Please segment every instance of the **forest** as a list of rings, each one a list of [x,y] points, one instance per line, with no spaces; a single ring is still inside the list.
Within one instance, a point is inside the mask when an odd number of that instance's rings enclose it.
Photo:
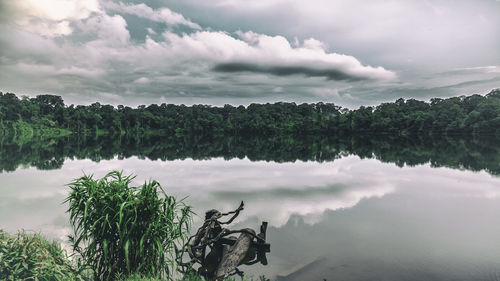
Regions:
[[[411,99],[399,99],[394,102],[383,103],[375,107],[365,106],[352,110],[329,103],[298,104],[291,102],[282,102],[241,106],[226,105],[222,107],[199,105],[152,104],[148,106],[141,105],[136,108],[120,105],[116,107],[96,102],[90,105],[65,105],[62,97],[54,95],[39,95],[34,98],[24,96],[20,98],[12,93],[0,93],[0,137],[21,140],[36,137],[44,138],[74,134],[86,136],[116,135],[141,136],[171,136],[176,137],[197,136],[210,137],[233,136],[244,136],[317,135],[330,136],[377,134],[399,136],[426,135],[500,135],[500,90],[496,89],[484,96],[476,95],[445,98],[433,98],[428,102]]]

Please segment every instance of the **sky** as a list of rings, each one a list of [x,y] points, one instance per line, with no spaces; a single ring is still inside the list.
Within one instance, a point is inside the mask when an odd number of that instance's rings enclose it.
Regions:
[[[88,0],[0,0],[0,91],[33,97],[39,94],[54,94],[62,96],[66,104],[89,104],[97,101],[106,104],[134,106],[155,103],[234,105],[283,101],[292,102],[330,102],[349,108],[379,104],[402,98],[428,99],[475,94],[485,94],[500,86],[500,0],[494,0],[263,0],[158,0],[146,1]]]

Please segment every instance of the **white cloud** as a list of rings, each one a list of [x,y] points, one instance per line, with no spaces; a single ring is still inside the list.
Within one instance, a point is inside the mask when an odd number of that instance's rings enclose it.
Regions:
[[[71,34],[73,30],[70,28],[69,21],[52,22],[48,21],[36,20],[31,20],[26,22],[19,22],[20,24],[25,26],[27,30],[44,36],[51,37],[55,37],[60,36],[67,35]]]
[[[290,38],[296,37],[303,38],[314,37],[338,50],[342,50],[372,64],[382,64],[392,69],[421,69],[435,71],[440,71],[465,65],[482,64],[498,60],[497,50],[499,45],[498,35],[500,5],[491,0],[476,1],[458,0],[454,1],[444,0],[422,1],[403,0],[399,1],[389,0],[312,0],[306,1],[260,0],[251,1],[237,0],[216,0],[210,1],[184,0],[202,8],[196,8],[199,14],[203,12],[214,14],[214,20],[206,16],[205,21],[216,26],[223,26],[227,29],[231,29],[231,20],[244,19],[237,27],[249,30],[258,30],[263,33],[283,34]],[[407,62],[409,58],[413,59],[412,63]]]
[[[134,83],[145,84],[149,83],[150,81],[151,80],[146,77],[141,77],[137,79],[134,82]]]
[[[469,71],[473,72],[473,71],[489,73],[496,73],[500,72],[500,67],[498,66],[491,65],[489,66],[479,66],[473,67],[457,68],[450,70],[453,71]]]
[[[99,11],[99,3],[95,0],[25,0],[21,1],[14,1],[18,7],[22,9],[24,14],[28,16],[32,16],[53,21],[72,20],[87,18],[91,13]]]
[[[96,34],[99,38],[98,42],[94,40],[88,43],[103,45],[113,46],[122,45],[126,45],[129,43],[130,37],[129,31],[127,29],[127,24],[123,17],[119,15],[110,16],[106,14],[96,16],[89,18],[85,23],[78,25],[84,32]]]
[[[303,46],[308,49],[317,50],[324,50],[326,49],[326,45],[322,42],[313,38],[309,38],[309,39],[304,40]]]
[[[143,3],[139,4],[125,4],[122,2],[117,3],[111,2],[103,2],[103,6],[108,10],[117,12],[131,14],[143,18],[158,22],[163,22],[170,25],[184,25],[190,27],[194,29],[202,29],[199,25],[187,19],[183,15],[176,13],[165,7],[155,10]]]
[[[147,27],[148,33],[144,42],[132,40],[127,22],[120,13],[126,13],[170,24],[184,25],[199,28],[196,24],[167,8],[153,9],[144,4],[133,5],[107,2],[101,3],[104,10],[100,10],[99,2],[81,6],[81,10],[67,9],[50,15],[37,8],[27,10],[24,16],[18,8],[15,19],[30,18],[33,13],[41,23],[35,33],[32,26],[0,23],[0,35],[2,68],[6,74],[0,78],[4,90],[33,95],[41,91],[69,96],[69,102],[81,102],[69,94],[82,93],[85,97],[85,101],[104,98],[101,102],[115,102],[110,96],[103,96],[99,93],[112,93],[133,98],[138,92],[156,99],[168,92],[168,98],[179,96],[194,98],[199,94],[210,99],[222,94],[243,97],[277,95],[290,98],[291,87],[305,96],[316,98],[307,87],[331,87],[333,80],[353,81],[360,80],[382,81],[395,79],[395,73],[380,67],[366,66],[354,57],[329,51],[325,42],[312,38],[292,44],[285,36],[272,36],[251,31],[231,33],[222,31],[196,30],[182,34],[175,33]],[[251,83],[259,87],[241,89],[245,83]],[[49,24],[60,25],[61,29],[49,28]],[[72,0],[74,7],[85,4]],[[104,12],[118,11],[114,16]],[[296,75],[291,83],[290,75]],[[301,83],[302,88],[292,86]],[[61,36],[70,32],[72,36]]]
[[[216,0],[210,1],[186,0],[181,4],[168,0],[156,2],[157,6],[147,3],[112,2],[108,0],[0,0],[0,66],[3,74],[0,78],[1,90],[33,95],[41,91],[65,95],[82,92],[89,99],[98,97],[99,92],[114,92],[129,96],[125,101],[130,101],[138,91],[149,102],[156,102],[163,95],[173,102],[224,104],[247,104],[253,102],[296,101],[305,102],[327,101],[354,106],[378,103],[395,99],[401,95],[427,99],[431,87],[449,87],[441,90],[433,90],[432,95],[440,97],[488,91],[498,82],[487,80],[498,77],[497,57],[498,35],[498,1],[455,1],[452,5],[448,0],[424,1],[367,1],[313,0],[309,2],[277,0]],[[350,101],[344,91],[321,94],[313,93],[319,89],[341,89],[347,86],[353,87],[349,92],[354,99]],[[458,83],[485,80],[483,84],[467,88]],[[156,83],[132,83],[144,76]],[[42,72],[35,74],[24,66],[31,65]],[[204,30],[190,18],[211,27]],[[186,31],[187,34],[164,33],[165,29],[172,31]],[[174,100],[180,92],[184,92],[183,99]],[[284,91],[277,93],[272,90],[280,86]],[[95,79],[96,69],[100,69],[99,79]],[[175,12],[166,7],[170,2],[174,8]],[[351,83],[359,79],[364,83]],[[148,36],[144,42],[140,36]]]
[[[382,80],[391,80],[396,78],[396,74],[381,67],[364,66],[355,58],[351,56],[327,52],[323,43],[312,38],[304,41],[303,45],[294,48],[287,39],[281,36],[271,36],[249,32],[244,33],[238,32],[239,36],[242,40],[233,37],[223,32],[200,31],[190,34],[179,35],[169,32],[164,33],[167,42],[174,52],[182,56],[197,56],[213,60],[217,63],[236,63],[227,67],[217,69],[224,72],[246,71],[267,73],[279,75],[298,74],[304,74],[308,76],[324,76],[333,80],[365,79]]]
[[[93,12],[100,12],[99,4],[97,0],[30,0],[18,1],[12,0],[6,2],[8,8],[13,14],[14,22],[27,30],[44,36],[53,37],[68,35],[73,32],[69,22],[88,18]]]
[[[98,94],[100,95],[100,96],[105,99],[109,100],[113,100],[118,101],[122,100],[122,97],[116,94],[104,92]]]
[[[156,179],[165,187],[168,193],[183,198],[188,195],[186,202],[196,207],[196,213],[201,214],[208,209],[217,208],[222,211],[227,211],[235,208],[240,200],[244,200],[246,205],[245,211],[239,216],[238,221],[243,222],[257,218],[269,221],[272,226],[277,227],[284,225],[294,215],[304,216],[307,223],[316,223],[326,211],[352,208],[364,199],[379,198],[393,194],[406,194],[410,192],[413,198],[429,197],[434,198],[453,198],[498,200],[500,197],[499,178],[493,177],[486,172],[463,171],[449,168],[432,168],[430,164],[401,168],[393,164],[383,164],[374,159],[361,159],[356,156],[348,156],[326,163],[310,162],[281,163],[260,161],[254,162],[247,159],[233,159],[228,161],[221,158],[197,161],[191,159],[170,161],[157,161],[145,160],[134,157],[123,160],[117,158],[110,160],[103,160],[97,163],[87,159],[66,161],[61,171],[38,171],[33,168],[18,170],[14,173],[0,174],[0,178],[5,188],[4,193],[6,200],[23,200],[54,197],[63,198],[67,190],[59,187],[86,172],[100,178],[113,169],[139,175],[134,184],[140,184],[149,179]],[[7,228],[12,229],[25,227],[19,219],[6,222]],[[35,174],[51,173],[41,182]],[[36,190],[20,189],[16,186],[37,186]],[[50,214],[54,217],[63,213],[56,210]],[[28,212],[27,217],[32,217],[33,213]],[[0,206],[7,201],[0,200]]]
[[[383,179],[375,179],[369,178],[374,160],[362,163],[355,157],[339,160],[343,165],[335,163],[299,162],[294,163],[252,162],[247,159],[233,159],[229,161],[220,158],[207,161],[195,161],[191,159],[170,161],[157,161],[143,160],[133,157],[125,160],[103,160],[98,163],[87,160],[66,161],[63,167],[63,172],[44,182],[37,192],[15,189],[16,181],[28,182],[37,180],[33,177],[21,176],[40,172],[32,168],[25,170],[20,169],[13,174],[0,174],[0,178],[6,183],[5,198],[20,200],[36,199],[42,196],[47,197],[58,195],[62,199],[66,194],[67,190],[55,188],[84,173],[94,174],[96,179],[115,169],[140,175],[132,184],[139,185],[149,179],[157,179],[169,193],[182,198],[189,196],[185,202],[196,207],[195,211],[200,214],[215,207],[222,211],[232,209],[243,199],[247,206],[238,219],[244,221],[253,218],[265,219],[274,227],[279,227],[287,223],[292,215],[306,216],[308,223],[316,223],[326,210],[334,210],[352,208],[363,199],[382,197],[395,191],[395,186],[389,184]],[[353,177],[352,170],[360,166],[367,167],[369,171]],[[20,224],[19,220],[6,222],[9,229],[16,229],[10,225]],[[50,213],[54,217],[65,213]],[[158,176],[157,170],[166,171]],[[27,227],[32,227],[38,223],[33,222]],[[57,179],[60,184],[53,184]]]

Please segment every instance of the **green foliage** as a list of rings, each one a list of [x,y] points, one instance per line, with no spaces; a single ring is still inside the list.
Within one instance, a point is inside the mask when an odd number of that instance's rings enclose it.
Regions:
[[[110,280],[115,278],[119,275],[126,276],[133,274],[140,274],[147,277],[170,278],[176,265],[175,261],[179,252],[178,245],[183,243],[189,232],[191,209],[173,196],[168,196],[157,181],[151,181],[136,187],[130,186],[134,176],[123,176],[121,172],[113,171],[97,181],[91,176],[84,176],[75,180],[69,184],[71,192],[66,201],[69,205],[70,220],[73,226],[74,234],[70,239],[74,249],[81,257],[84,264],[93,270],[96,279]]]
[[[11,235],[0,229],[0,280],[10,281],[27,280],[52,281],[82,281],[89,280],[89,277],[79,271],[85,268],[75,269],[66,253],[57,242],[50,242],[39,234],[28,234],[24,232],[20,232],[15,235]],[[158,276],[145,275],[138,273],[128,274],[117,274],[117,280],[126,281],[162,281],[166,279]],[[204,279],[197,275],[188,275],[175,279],[181,281],[204,281]],[[244,278],[243,281],[270,281],[262,276],[257,279],[251,278]],[[227,278],[226,281],[234,281],[239,280],[239,278]]]
[[[471,152],[478,145],[467,140],[472,138],[500,137],[500,91],[496,90],[485,96],[476,95],[456,97],[444,99],[436,98],[428,102],[411,99],[401,99],[374,107],[361,107],[355,110],[350,110],[328,103],[300,104],[280,102],[272,104],[252,104],[246,107],[226,105],[222,107],[199,105],[188,106],[167,104],[131,107],[94,104],[87,106],[65,106],[61,97],[45,95],[34,98],[19,98],[12,93],[0,94],[0,170],[13,170],[20,164],[34,166],[40,169],[55,169],[60,167],[66,157],[89,158],[95,161],[116,157],[129,157],[134,155],[162,160],[190,158],[201,159],[210,157],[241,158],[246,156],[252,160],[271,160],[279,162],[301,160],[327,161],[335,159],[342,152],[363,155],[371,149],[375,153],[380,152],[379,144],[386,141],[394,150],[401,146],[395,140],[415,146],[413,155],[423,155],[436,147],[445,147],[445,151],[450,151],[456,147],[447,148],[447,137],[459,135],[469,143],[466,150],[457,149],[451,155],[454,161],[448,161],[449,155],[436,157],[438,164],[456,167],[467,164],[474,170],[486,169],[500,175],[498,164],[498,151],[490,151],[491,155],[483,160]],[[402,162],[405,157],[397,150],[390,158]],[[475,161],[464,161],[468,158],[472,157]],[[428,157],[426,161],[437,161]]]
[[[33,280],[48,281],[59,280],[63,281],[80,280],[84,279],[73,269],[66,253],[57,242],[49,242],[38,234],[28,234],[24,232],[20,232],[16,235],[10,235],[0,229],[0,280]]]
[[[53,137],[70,132],[83,136],[93,136],[108,135],[114,137],[126,135],[130,137],[149,136],[165,136],[190,137],[195,135],[206,137],[250,136],[317,135],[325,136],[355,134],[387,134],[399,136],[410,135],[452,135],[457,134],[500,135],[500,91],[496,90],[485,96],[478,95],[455,97],[445,99],[433,98],[430,103],[411,99],[407,100],[401,99],[374,107],[364,107],[354,110],[339,107],[331,103],[301,104],[279,102],[272,104],[252,104],[246,107],[226,105],[222,107],[214,107],[206,105],[196,105],[190,106],[166,104],[145,106],[141,105],[135,108],[120,105],[116,108],[110,105],[102,105],[97,102],[87,106],[65,106],[61,96],[43,95],[34,98],[19,98],[12,93],[0,94],[0,133],[4,134],[9,131],[20,131],[24,135],[30,134],[30,130],[17,130],[13,124],[19,120],[30,125],[35,135],[43,135]],[[47,135],[38,133],[48,128],[54,130]]]

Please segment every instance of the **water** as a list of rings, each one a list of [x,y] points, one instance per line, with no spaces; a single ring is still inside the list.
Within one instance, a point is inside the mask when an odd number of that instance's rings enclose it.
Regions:
[[[4,172],[0,173],[0,227],[10,232],[20,229],[39,231],[50,237],[64,241],[70,230],[63,202],[68,190],[64,185],[85,172],[99,177],[114,169],[138,175],[135,181],[138,185],[148,179],[158,179],[169,193],[184,198],[200,214],[209,209],[216,208],[222,211],[232,210],[243,200],[246,206],[233,228],[250,227],[257,229],[262,220],[269,222],[268,239],[271,245],[271,252],[268,256],[269,266],[256,265],[240,269],[254,275],[264,274],[273,279],[295,266],[308,261],[313,262],[287,280],[500,280],[500,179],[497,172],[500,168],[500,154],[494,140],[454,140],[433,141],[430,147],[419,142],[404,146],[380,142],[370,146],[351,146],[347,149],[338,143],[309,151],[298,146],[302,156],[293,157],[293,147],[284,155],[259,156],[259,151],[253,151],[252,161],[247,157],[235,158],[226,156],[227,152],[208,155],[198,153],[195,161],[186,153],[174,160],[159,160],[163,157],[144,157],[144,153],[137,151],[124,156],[123,151],[133,151],[122,147],[108,153],[86,147],[91,153],[83,154],[62,149],[43,150],[23,147],[1,150]],[[197,218],[194,225],[199,225],[201,219]]]

